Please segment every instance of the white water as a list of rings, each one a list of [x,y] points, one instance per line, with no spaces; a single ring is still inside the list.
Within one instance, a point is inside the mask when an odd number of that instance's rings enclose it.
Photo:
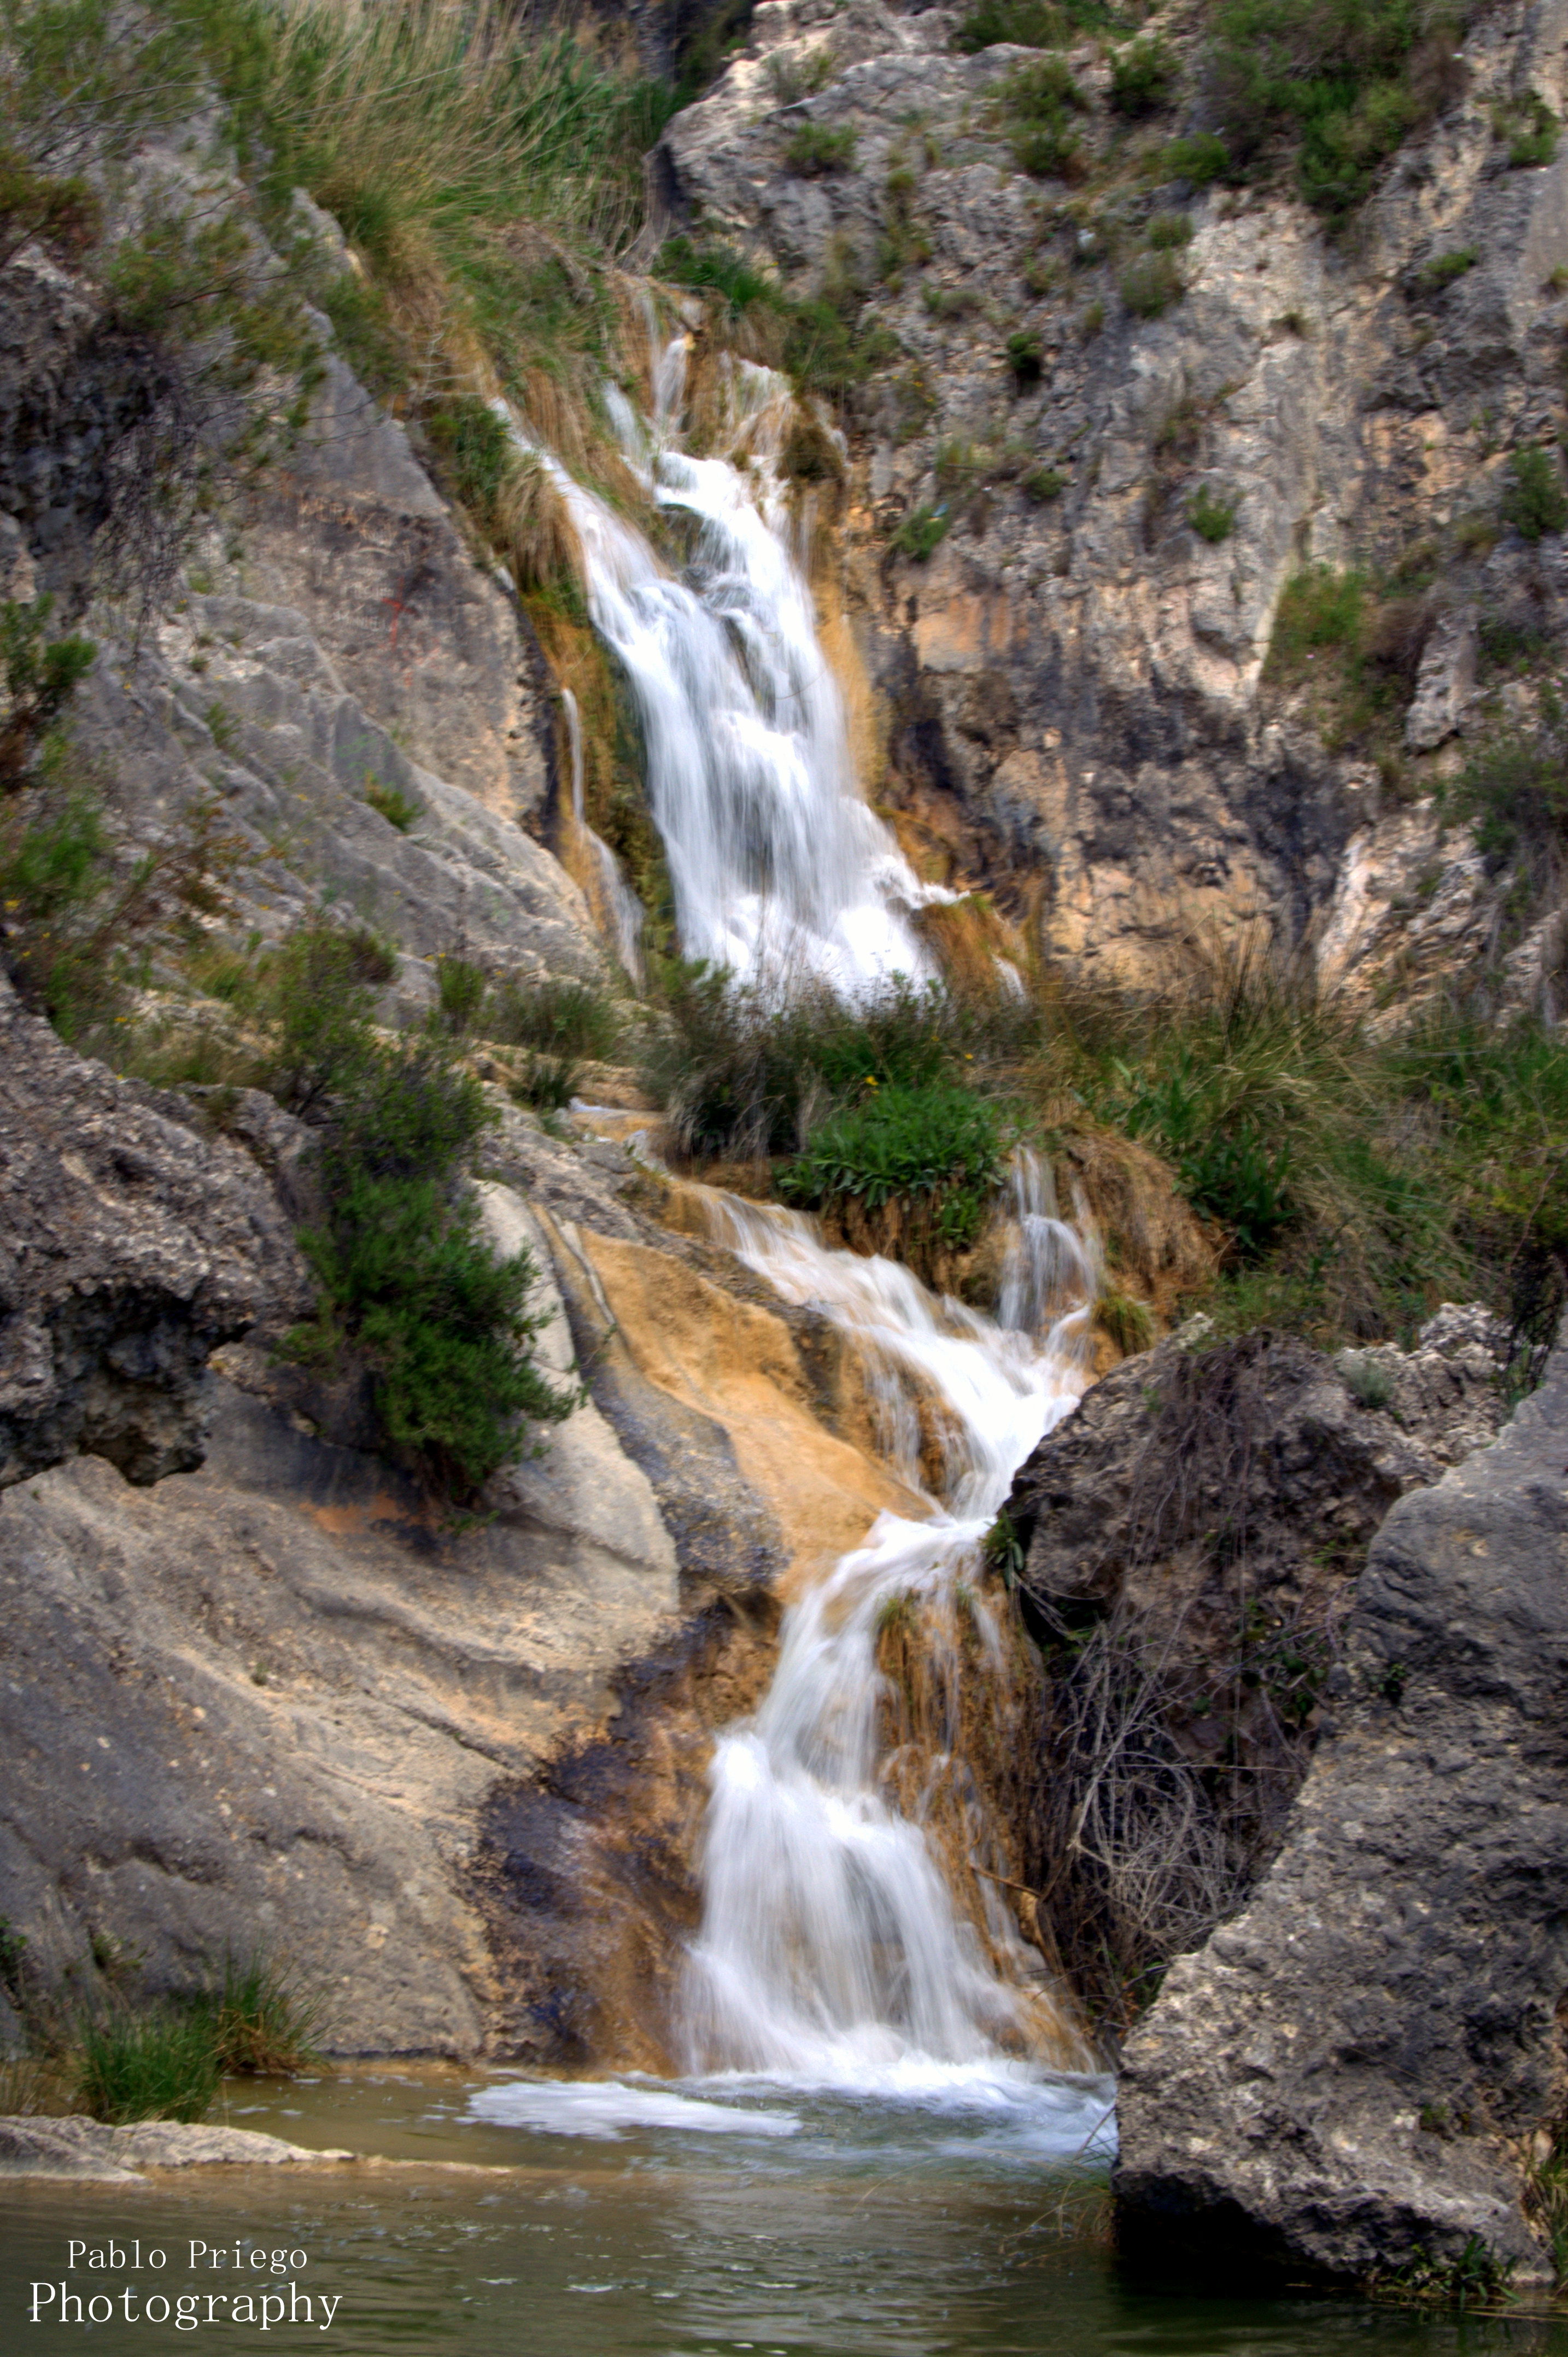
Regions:
[[[843,698],[817,639],[811,593],[791,544],[790,515],[773,464],[789,420],[789,388],[782,377],[744,362],[730,364],[729,457],[695,459],[677,448],[687,339],[678,337],[655,356],[653,419],[642,422],[618,393],[607,396],[629,462],[660,506],[693,520],[696,532],[682,576],[676,577],[640,534],[542,452],[581,541],[591,619],[621,662],[643,729],[649,802],[667,853],[682,951],[773,985],[811,974],[852,993],[896,972],[923,977],[931,964],[908,920],[915,909],[952,896],[919,882],[855,789]]]
[[[878,1622],[892,1598],[940,1608],[978,1567],[978,1549],[1025,1455],[1074,1405],[1082,1387],[1092,1268],[1079,1239],[1044,1208],[1038,1166],[1021,1162],[1004,1290],[1021,1322],[1002,1327],[950,1299],[938,1302],[902,1265],[826,1250],[805,1217],[716,1196],[714,1232],[790,1300],[812,1306],[849,1330],[882,1382],[889,1449],[906,1480],[916,1482],[914,1387],[934,1394],[947,1413],[944,1495],[923,1522],[883,1514],[865,1543],[786,1613],[774,1683],[755,1718],[719,1739],[703,1853],[704,1913],[685,1989],[686,2026],[693,2068],[757,2073],[794,2083],[950,2101],[1039,2079],[1017,2050],[1040,2052],[1039,1961],[1023,1946],[994,1881],[980,1876],[975,1891],[993,1955],[957,1910],[919,1823],[899,1813],[878,1779]],[[998,1671],[1002,1644],[981,1596],[972,1588],[964,1605]],[[1064,2033],[1049,2061],[1082,2061]]]
[[[908,1598],[935,1641],[961,1602],[1002,1685],[1002,1637],[981,1593],[980,1549],[1022,1459],[1081,1394],[1095,1272],[1080,1239],[1057,1217],[1045,1172],[1026,1154],[1015,1164],[1011,1240],[997,1322],[929,1294],[899,1265],[826,1250],[813,1223],[798,1215],[713,1196],[716,1234],[793,1302],[810,1303],[855,1336],[878,1407],[882,1451],[910,1489],[920,1490],[921,1416],[938,1425],[945,1464],[924,1519],[882,1515],[863,1544],[786,1613],[775,1680],[756,1717],[719,1739],[703,1848],[704,1913],[683,1988],[685,2039],[703,2098],[663,2094],[665,2126],[714,2130],[714,2092],[764,2083],[1001,2115],[1007,2136],[1059,2158],[1106,2140],[1100,2097],[1058,2075],[1090,2060],[1043,1990],[1040,1958],[1022,1942],[987,1849],[993,1832],[950,1738],[910,1814],[897,1807],[879,1757],[878,1620]],[[682,948],[772,988],[810,974],[853,996],[890,974],[930,972],[910,916],[945,893],[920,885],[854,789],[842,697],[821,648],[774,462],[788,422],[788,387],[765,370],[733,364],[726,457],[695,459],[677,448],[687,344],[655,350],[651,421],[609,396],[627,457],[658,502],[696,527],[684,577],[676,579],[641,536],[543,454],[579,533],[592,619],[622,663],[643,727],[650,802],[669,857]],[[489,2115],[597,2136],[652,2116],[643,2090],[601,2082],[592,2090],[496,2089]],[[957,1807],[973,1884],[959,1907],[920,1819],[940,1787]],[[575,814],[584,825],[575,710],[572,710]],[[950,1707],[961,1663],[950,1642],[945,1688]]]

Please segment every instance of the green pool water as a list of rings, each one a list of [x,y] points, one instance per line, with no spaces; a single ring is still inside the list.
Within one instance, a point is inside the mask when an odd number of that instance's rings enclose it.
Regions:
[[[12,2180],[0,2185],[0,2349],[113,2352],[209,2346],[370,2352],[464,2351],[471,2357],[1004,2357],[1004,2352],[1079,2357],[1438,2357],[1438,2352],[1568,2354],[1568,2322],[1540,2315],[1469,2318],[1416,2315],[1348,2300],[1171,2296],[1124,2279],[1105,2241],[1104,2165],[1044,2160],[1026,2123],[931,2104],[746,2089],[724,2093],[725,2124],[681,2109],[634,2088],[623,2108],[567,2090],[556,2128],[553,2090],[516,2092],[518,2074],[364,2066],[285,2085],[230,2087],[227,2117],[313,2147],[342,2146],[374,2158],[323,2170],[207,2169],[134,2189]],[[63,2281],[74,2295],[115,2303],[111,2321],[60,2323],[30,2287]],[[293,2282],[299,2320],[229,2320],[226,2294],[287,2300]],[[147,2298],[196,2297],[194,2330],[142,2316]],[[122,2255],[122,2266],[65,2272],[71,2241]],[[473,2116],[499,2092],[530,2116],[519,2123]],[[1092,2119],[1095,2090],[1078,2088],[1073,2100]],[[306,2255],[274,2273],[271,2253]],[[217,2268],[192,2244],[227,2255]]]

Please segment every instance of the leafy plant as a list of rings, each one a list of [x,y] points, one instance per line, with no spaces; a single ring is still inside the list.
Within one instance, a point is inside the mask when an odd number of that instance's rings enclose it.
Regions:
[[[838,1210],[848,1198],[874,1213],[895,1202],[908,1214],[916,1212],[943,1245],[959,1250],[973,1241],[1001,1173],[1003,1143],[995,1113],[989,1104],[950,1083],[932,1082],[921,1087],[875,1088],[869,1100],[832,1115],[813,1134],[807,1146],[779,1179],[786,1200]]]
[[[1015,385],[1021,389],[1038,382],[1043,373],[1044,351],[1042,338],[1036,330],[1020,329],[1009,334],[1005,348],[1008,366]]]
[[[1229,538],[1233,532],[1240,501],[1238,496],[1226,499],[1211,492],[1208,486],[1200,486],[1188,506],[1187,517],[1192,529],[1208,544],[1219,544]]]
[[[1180,69],[1175,52],[1162,39],[1144,38],[1112,55],[1111,65],[1111,102],[1116,112],[1135,120],[1160,111],[1171,102]]]
[[[575,1386],[553,1386],[532,1362],[532,1345],[545,1318],[527,1307],[538,1274],[527,1252],[502,1260],[480,1234],[478,1205],[460,1179],[478,1139],[496,1118],[477,1082],[453,1066],[444,1047],[429,1039],[413,1047],[360,1046],[320,1155],[328,1219],[300,1240],[321,1289],[317,1317],[287,1338],[291,1356],[332,1361],[349,1348],[370,1370],[381,1444],[449,1505],[471,1503],[494,1472],[524,1452],[527,1424],[559,1420],[571,1414],[581,1397]]]
[[[50,639],[48,627],[54,609],[54,597],[46,593],[28,604],[10,599],[0,603],[0,683],[4,685],[5,706],[0,724],[0,794],[16,791],[33,768],[45,741],[96,658],[95,642],[79,636]]]
[[[1270,134],[1284,132],[1295,141],[1297,181],[1307,201],[1339,221],[1368,195],[1380,167],[1410,132],[1432,118],[1458,86],[1453,60],[1458,20],[1440,21],[1410,5],[1380,5],[1380,0],[1348,0],[1330,10],[1318,0],[1224,0],[1215,17],[1214,70],[1228,145],[1240,157],[1254,155]]]
[[[437,1016],[441,1029],[457,1038],[479,1029],[489,992],[489,976],[481,966],[456,954],[440,956],[436,963]]]
[[[1169,252],[1153,251],[1136,256],[1123,274],[1119,289],[1124,307],[1137,317],[1147,319],[1159,317],[1185,295],[1186,285],[1179,267]]]
[[[1362,1352],[1346,1351],[1339,1354],[1335,1365],[1346,1388],[1358,1404],[1370,1410],[1380,1410],[1391,1405],[1395,1391],[1394,1379],[1390,1370],[1377,1360]]]
[[[1501,502],[1500,513],[1528,542],[1539,542],[1544,535],[1560,533],[1568,523],[1568,491],[1564,488],[1561,466],[1553,455],[1541,446],[1528,446],[1513,452],[1509,461],[1510,480]]]
[[[1479,257],[1478,248],[1468,247],[1445,252],[1430,259],[1418,272],[1416,283],[1419,292],[1430,296],[1443,291],[1474,267]]]
[[[818,177],[835,172],[854,169],[858,135],[853,125],[833,127],[809,122],[794,133],[786,150],[786,163],[791,171],[805,177]]]
[[[1509,168],[1530,168],[1550,163],[1555,156],[1560,124],[1553,111],[1540,94],[1532,90],[1494,110],[1493,126],[1496,135],[1508,143]]]
[[[321,1999],[298,1979],[259,1953],[242,1964],[231,1957],[226,1963],[222,1983],[217,1990],[194,2001],[192,2011],[208,2032],[220,2070],[228,2073],[271,2076],[290,2075],[319,2060],[313,2043],[321,2011]]]
[[[1173,140],[1160,152],[1159,166],[1171,178],[1201,188],[1230,176],[1232,168],[1231,157],[1224,141],[1216,134],[1207,133]]]
[[[1068,477],[1054,466],[1031,469],[1022,479],[1023,488],[1029,498],[1037,504],[1048,503],[1058,498],[1066,486]]]
[[[424,808],[418,800],[392,783],[378,781],[367,785],[364,797],[366,802],[400,833],[407,834],[424,814]]]
[[[529,985],[513,981],[498,985],[491,997],[486,1034],[499,1043],[535,1047],[566,1059],[607,1061],[614,1058],[625,1037],[626,1018],[619,1005],[603,986],[555,975]]]
[[[946,536],[950,527],[950,520],[944,506],[921,504],[908,511],[889,537],[889,548],[918,562],[926,562]]]
[[[1015,69],[1002,81],[995,104],[1008,134],[1014,157],[1021,170],[1038,178],[1079,178],[1085,168],[1080,136],[1071,119],[1087,112],[1089,102],[1064,62],[1053,57]]]
[[[1155,250],[1178,250],[1190,242],[1194,232],[1190,217],[1184,212],[1165,211],[1153,215],[1147,224],[1146,236],[1148,245]]]

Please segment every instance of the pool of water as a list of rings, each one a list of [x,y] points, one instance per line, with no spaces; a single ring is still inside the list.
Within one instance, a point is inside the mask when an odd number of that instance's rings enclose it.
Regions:
[[[1229,2300],[1155,2294],[1122,2277],[1107,2241],[1102,2087],[1083,2080],[1006,2090],[983,2102],[929,2083],[891,2099],[723,2081],[674,2089],[645,2083],[540,2083],[517,2075],[382,2064],[275,2086],[230,2085],[227,2117],[314,2147],[346,2146],[367,2159],[325,2170],[207,2169],[134,2189],[12,2180],[0,2184],[0,2349],[91,2345],[98,2352],[212,2344],[365,2352],[463,2351],[469,2357],[1332,2357],[1340,2350],[1389,2357],[1507,2351],[1568,2357],[1568,2326],[1547,2317],[1444,2319],[1307,2298]],[[51,2283],[115,2309],[109,2321],[30,2320],[34,2285]],[[72,2240],[112,2261],[66,2271]],[[176,2329],[180,2296],[195,2298],[193,2327]],[[232,2320],[230,2301],[249,2296],[252,2320]]]

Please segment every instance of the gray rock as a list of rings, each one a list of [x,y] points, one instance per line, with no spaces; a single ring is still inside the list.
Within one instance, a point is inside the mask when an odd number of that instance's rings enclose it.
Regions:
[[[1422,2253],[1447,2266],[1475,2239],[1525,2282],[1549,2280],[1552,2269],[1521,2210],[1521,2169],[1532,2138],[1558,2118],[1564,2062],[1561,2009],[1568,1980],[1568,1763],[1561,1699],[1568,1669],[1568,1356],[1558,1351],[1542,1387],[1520,1408],[1495,1445],[1394,1505],[1375,1541],[1359,1587],[1326,1727],[1278,1857],[1244,1912],[1174,1965],[1125,2055],[1116,2200],[1126,2249],[1235,2268],[1249,2253],[1344,2278],[1399,2268]]]
[[[297,1315],[309,1293],[286,1216],[260,1169],[235,1144],[199,1135],[188,1106],[115,1077],[66,1048],[45,1021],[27,1016],[0,976],[0,1484],[16,1481],[81,1448],[109,1458],[130,1480],[145,1483],[201,1461],[204,1408],[199,1382],[211,1351],[264,1318]]]
[[[119,2184],[143,2183],[143,2171],[213,2165],[263,2167],[282,2165],[330,2166],[356,2158],[342,2148],[307,2149],[263,2134],[203,2123],[149,2121],[114,2127],[83,2116],[55,2117],[0,2117],[0,2176],[84,2179]]]
[[[1432,751],[1458,731],[1475,688],[1477,645],[1477,617],[1474,607],[1462,607],[1441,617],[1423,651],[1414,695],[1406,714],[1404,735],[1407,748],[1417,754]]]

